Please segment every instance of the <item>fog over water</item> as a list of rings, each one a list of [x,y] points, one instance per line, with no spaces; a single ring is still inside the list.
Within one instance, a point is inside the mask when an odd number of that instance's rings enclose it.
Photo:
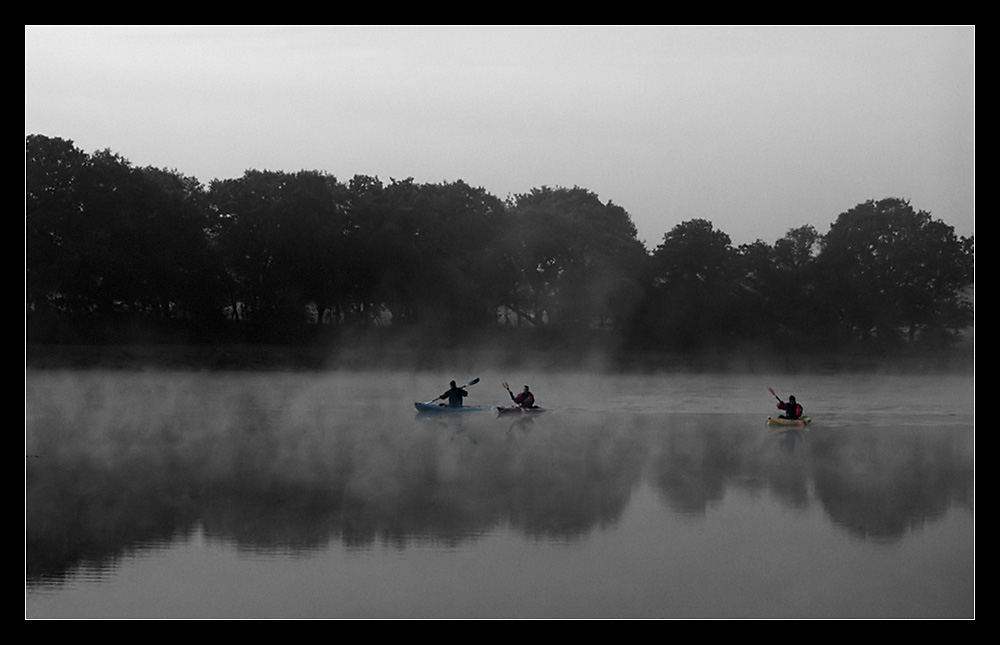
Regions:
[[[26,617],[82,617],[973,617],[974,613],[974,381],[973,375],[693,373],[610,375],[472,364],[442,371],[210,372],[85,370],[26,372]],[[468,405],[509,404],[503,381],[516,390],[529,383],[547,413],[498,417],[493,411],[419,415],[412,405],[477,377]],[[763,421],[777,412],[769,386],[783,397],[794,393],[814,421],[807,429],[775,433]]]

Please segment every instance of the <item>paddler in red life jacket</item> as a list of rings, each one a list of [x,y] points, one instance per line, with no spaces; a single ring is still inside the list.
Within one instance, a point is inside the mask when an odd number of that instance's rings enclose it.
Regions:
[[[535,399],[533,394],[531,393],[528,385],[525,385],[523,391],[516,396],[509,392],[512,400],[523,408],[533,408],[535,407],[534,403]]]
[[[779,418],[793,419],[797,419],[801,417],[803,413],[803,407],[797,403],[794,395],[789,395],[787,403],[779,400],[776,408],[787,411]]]

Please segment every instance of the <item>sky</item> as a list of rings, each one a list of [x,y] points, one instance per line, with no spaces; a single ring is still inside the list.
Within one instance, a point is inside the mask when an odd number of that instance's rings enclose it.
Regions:
[[[792,229],[809,223],[823,234],[842,212],[868,200],[895,196],[953,226],[958,236],[975,234],[975,27],[959,26],[30,26],[25,27],[25,133],[67,139],[87,153],[109,149],[136,165],[169,168],[207,183],[242,176],[246,170],[321,170],[345,182],[357,174],[424,183],[465,182],[503,199],[543,187],[582,187],[628,211],[648,248],[653,249],[674,226],[695,218],[708,220],[738,245],[759,240],[772,244]]]

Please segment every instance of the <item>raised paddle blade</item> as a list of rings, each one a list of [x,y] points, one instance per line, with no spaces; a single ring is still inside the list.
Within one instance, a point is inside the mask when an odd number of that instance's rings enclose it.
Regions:
[[[477,384],[481,380],[478,376],[463,386],[461,387],[466,387]],[[442,395],[428,401],[424,402],[424,404],[428,405],[442,398]]]
[[[777,395],[773,389],[774,388],[768,387],[767,389],[772,393],[779,402],[781,402],[781,399]]]

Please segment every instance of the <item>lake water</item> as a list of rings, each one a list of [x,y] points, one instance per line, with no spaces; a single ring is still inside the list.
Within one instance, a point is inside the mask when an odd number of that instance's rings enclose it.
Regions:
[[[26,376],[26,618],[975,618],[975,376],[720,374],[597,377],[580,373],[230,372],[27,371]],[[503,380],[516,391],[527,381],[547,412],[523,418],[489,412],[420,416],[412,405],[475,377],[468,405],[509,403]],[[777,412],[769,386],[783,396],[794,393],[814,422],[804,430],[772,432],[764,420]]]

